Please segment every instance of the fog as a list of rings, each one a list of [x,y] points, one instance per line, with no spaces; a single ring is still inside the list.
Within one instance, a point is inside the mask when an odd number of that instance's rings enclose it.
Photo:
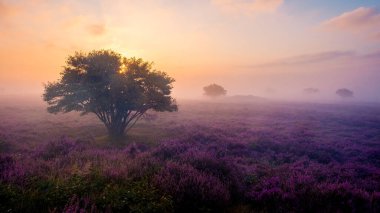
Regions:
[[[355,54],[346,55],[342,53],[321,53],[312,55],[290,57],[292,58],[281,59],[262,64],[256,64],[241,66],[229,66],[223,67],[211,66],[206,69],[202,66],[194,67],[165,67],[158,62],[154,64],[161,70],[166,72],[176,80],[173,85],[173,96],[177,99],[204,99],[202,87],[212,83],[216,83],[224,87],[227,91],[227,96],[244,95],[251,95],[276,100],[316,102],[334,102],[338,101],[367,102],[380,102],[380,69],[380,55],[377,53],[363,55]],[[56,78],[45,76],[35,76],[29,80],[24,77],[20,76],[20,80],[16,79],[9,79],[6,75],[2,77],[1,82],[0,93],[3,96],[29,96],[40,99],[44,89],[43,85],[50,81],[54,81],[59,78],[59,72],[63,69],[58,64],[55,69],[50,71],[56,74]],[[334,93],[341,88],[346,88],[354,92],[354,97],[343,99]],[[320,91],[314,94],[306,94],[303,90],[307,88],[314,88]]]
[[[278,62],[269,64],[246,66],[245,67],[237,66],[214,74],[194,75],[195,76],[187,75],[183,78],[178,78],[175,84],[174,92],[177,97],[198,98],[202,97],[202,87],[213,82],[223,86],[228,91],[227,95],[253,95],[273,99],[303,101],[338,101],[342,99],[335,94],[336,90],[342,88],[348,88],[354,92],[354,97],[350,100],[361,102],[380,102],[380,86],[378,83],[380,80],[379,57],[368,58],[368,56],[354,55],[349,57],[326,59],[322,59],[314,61],[307,61],[306,59],[294,63]],[[320,91],[315,94],[304,94],[304,88],[315,88]]]

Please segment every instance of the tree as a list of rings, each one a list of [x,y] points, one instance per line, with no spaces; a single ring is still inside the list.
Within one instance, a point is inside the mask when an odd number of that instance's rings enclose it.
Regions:
[[[148,110],[173,112],[177,110],[177,106],[174,99],[170,96],[171,92],[173,79],[163,72],[154,70],[152,64],[136,58],[127,58],[111,50],[102,50],[83,53],[76,52],[73,56],[69,56],[63,69],[60,80],[56,82],[46,84],[43,98],[48,104],[48,112],[52,113],[78,111],[83,115],[89,113],[93,113],[103,122],[107,129],[110,136],[114,138],[123,136]]]
[[[206,95],[212,97],[216,97],[224,95],[226,95],[227,91],[221,86],[216,84],[213,84],[206,86],[203,88],[205,96]]]
[[[319,93],[319,89],[315,88],[306,88],[302,91],[306,94],[315,94]]]
[[[353,91],[350,90],[345,88],[341,88],[343,89],[338,89],[336,92],[337,95],[343,98],[352,98],[354,95]]]

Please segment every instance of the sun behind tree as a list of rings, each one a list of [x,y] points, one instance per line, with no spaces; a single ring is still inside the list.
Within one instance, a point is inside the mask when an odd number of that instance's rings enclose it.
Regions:
[[[174,99],[170,95],[174,79],[170,77],[164,72],[154,70],[151,63],[146,62],[141,59],[124,57],[120,54],[110,50],[97,50],[87,53],[76,52],[73,56],[69,56],[61,74],[61,79],[57,82],[50,82],[45,85],[45,92],[42,97],[48,104],[48,112],[52,113],[76,111],[80,111],[82,115],[89,113],[94,113],[103,122],[107,129],[110,137],[115,138],[121,138],[148,110],[161,111],[177,111],[177,106]]]

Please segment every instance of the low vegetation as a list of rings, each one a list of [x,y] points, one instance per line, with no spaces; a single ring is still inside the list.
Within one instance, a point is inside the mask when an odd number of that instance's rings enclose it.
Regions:
[[[46,114],[38,108],[23,108],[1,107],[0,114],[4,119],[0,126],[0,175],[0,212],[233,212],[380,212],[380,111],[377,105],[359,105],[289,104],[283,103],[253,102],[242,104],[234,103],[182,102],[180,112],[159,114],[153,122],[146,120],[139,123],[131,130],[128,138],[117,146],[107,142],[103,136],[108,134],[94,116],[78,120],[76,113],[54,116]]]

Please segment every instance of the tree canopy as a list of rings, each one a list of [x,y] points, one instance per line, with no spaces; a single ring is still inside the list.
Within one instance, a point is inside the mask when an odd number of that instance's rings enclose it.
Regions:
[[[207,86],[203,87],[204,93],[206,96],[215,97],[226,95],[227,91],[221,86],[216,84],[211,84]]]
[[[340,89],[339,88],[336,92],[337,95],[343,98],[352,98],[354,96],[354,92],[348,89],[344,88]]]
[[[68,57],[60,78],[57,82],[50,82],[45,85],[45,91],[42,98],[48,103],[48,111],[52,113],[76,111],[80,111],[82,115],[89,113],[94,113],[104,124],[107,128],[110,136],[116,137],[121,136],[132,127],[141,116],[151,109],[155,111],[167,111],[171,112],[177,110],[177,106],[174,99],[170,96],[174,79],[170,77],[164,72],[158,71],[152,68],[152,63],[147,62],[139,58],[128,58],[124,57],[120,54],[110,50],[98,50],[87,53],[77,52],[73,55]]]
[[[302,91],[306,94],[316,94],[320,92],[318,88],[306,88]]]

